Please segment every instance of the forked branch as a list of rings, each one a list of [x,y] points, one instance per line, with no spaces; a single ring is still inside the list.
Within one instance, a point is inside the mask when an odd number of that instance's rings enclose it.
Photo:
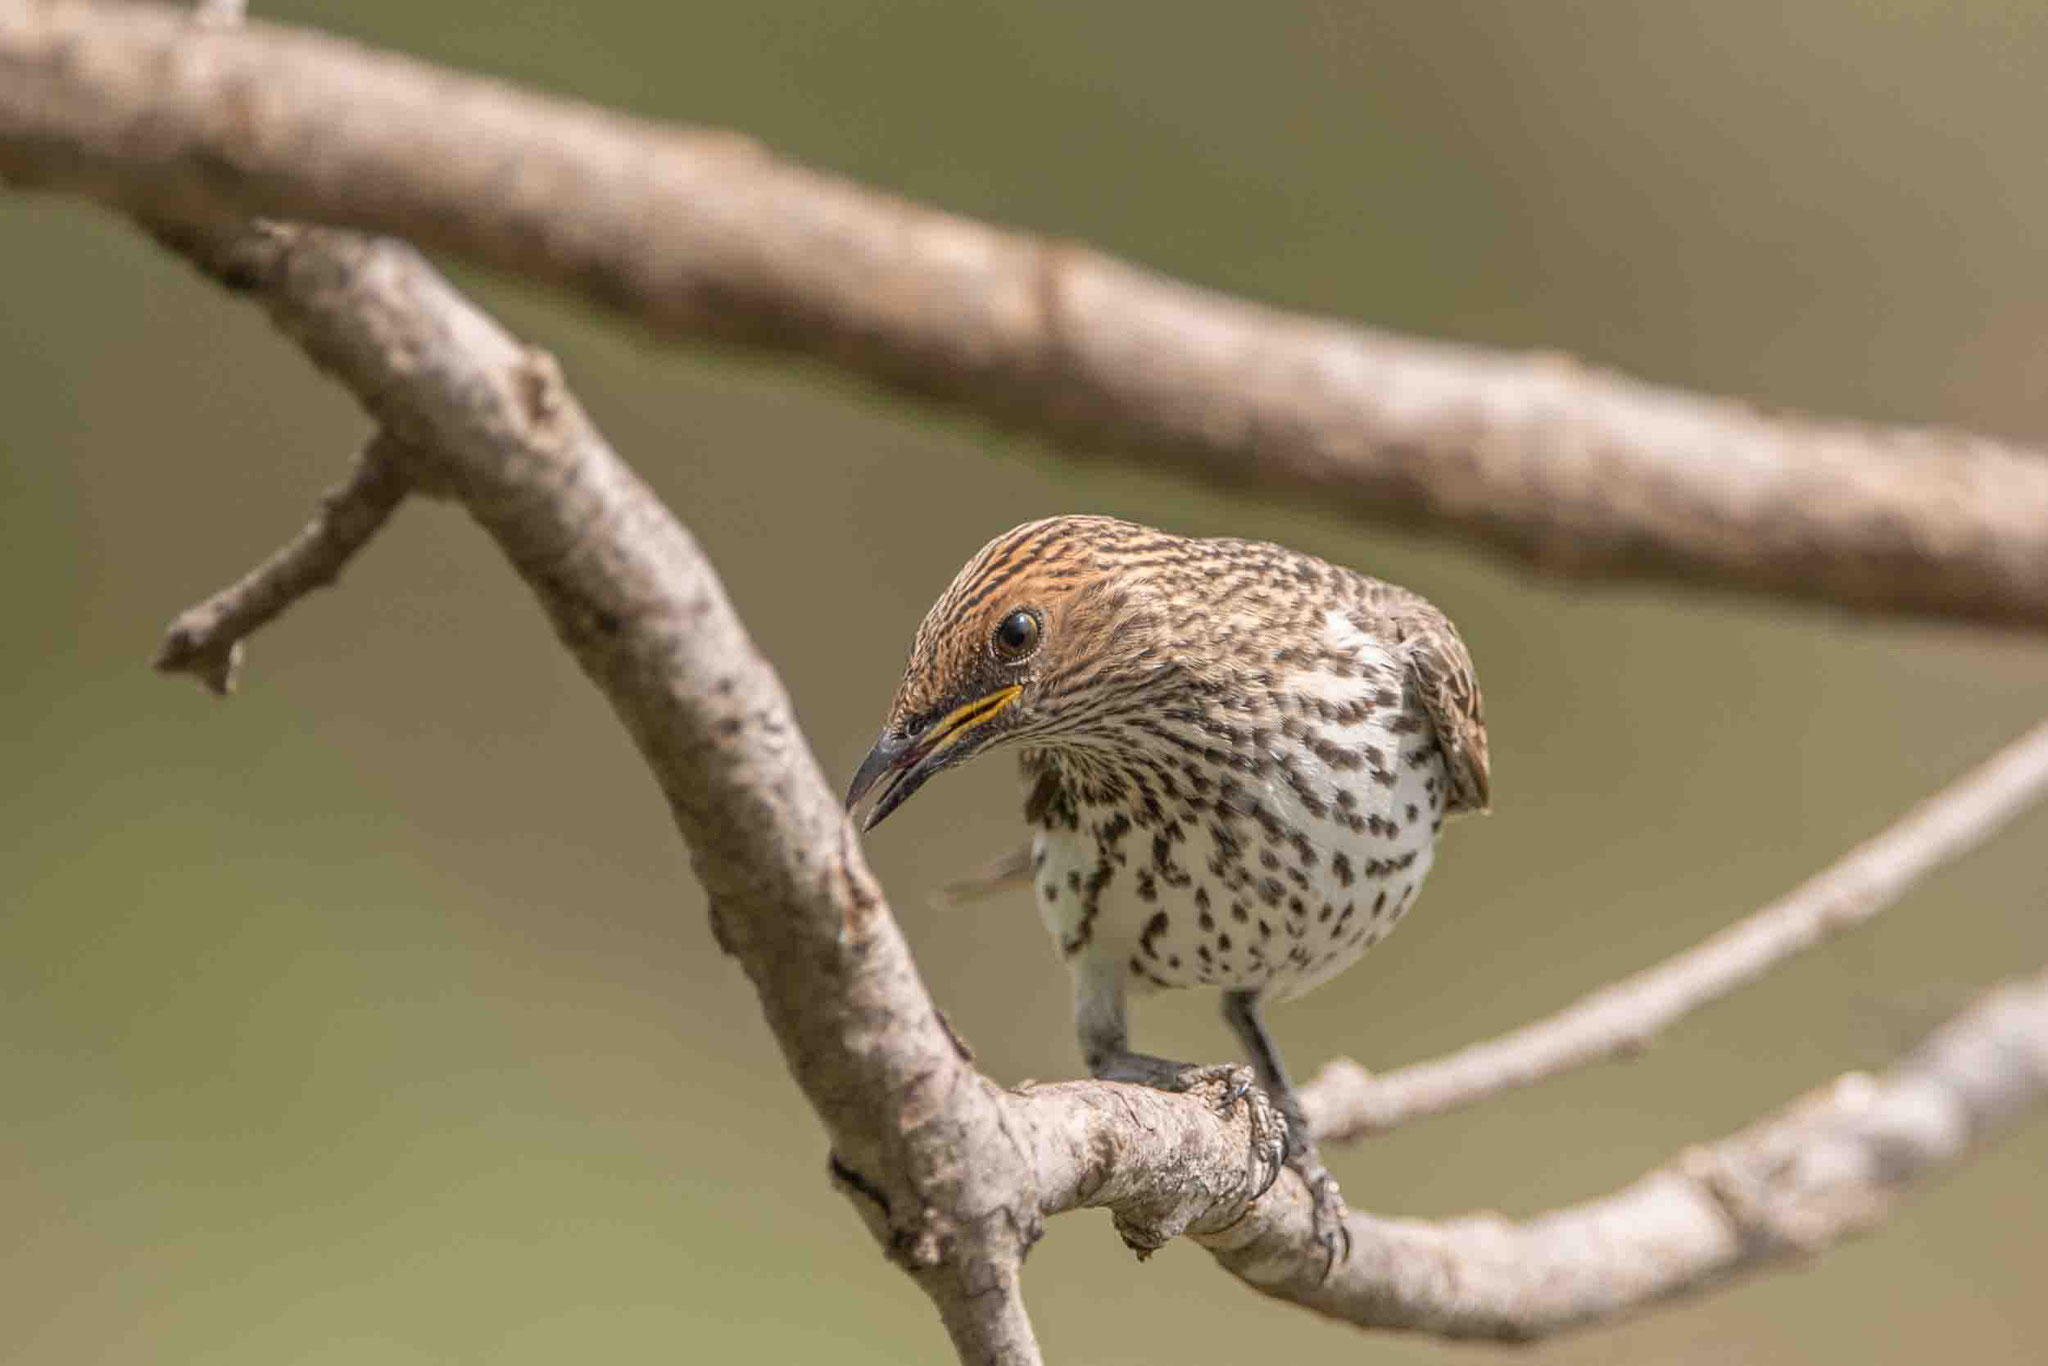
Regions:
[[[1242,1135],[1173,1097],[1108,1100],[1088,1084],[1045,1088],[1020,1097],[1048,1212],[1088,1204],[1192,1234],[1227,1268],[1265,1293],[1361,1326],[1423,1331],[1445,1336],[1523,1341],[1620,1314],[1829,1246],[1880,1221],[1900,1196],[1951,1167],[2048,1100],[2048,972],[1990,992],[1880,1076],[1851,1073],[1733,1136],[1692,1149],[1611,1195],[1517,1223],[1485,1215],[1435,1222],[1351,1215],[1352,1256],[1324,1280],[1306,1191],[1290,1172],[1274,1196],[1244,1207],[1203,1187],[1242,1160]]]

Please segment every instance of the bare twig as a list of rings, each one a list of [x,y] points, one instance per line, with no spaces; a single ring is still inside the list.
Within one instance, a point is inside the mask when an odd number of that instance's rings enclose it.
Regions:
[[[1089,1083],[1042,1088],[1019,1097],[1017,1127],[1032,1145],[1047,1213],[1085,1205],[1112,1208],[1121,1220],[1191,1232],[1225,1267],[1265,1293],[1362,1326],[1416,1330],[1445,1336],[1525,1340],[1622,1313],[1828,1246],[1877,1223],[1909,1188],[1935,1177],[2048,1101],[2048,973],[1987,994],[1881,1077],[1850,1074],[1736,1135],[1692,1150],[1611,1195],[1517,1223],[1486,1215],[1433,1223],[1351,1215],[1352,1255],[1325,1281],[1306,1188],[1288,1172],[1272,1195],[1245,1208],[1226,1177],[1242,1159],[1242,1133],[1181,1099],[1131,1089],[1113,1099]]]
[[[403,499],[406,491],[395,440],[380,430],[357,456],[346,481],[327,492],[312,520],[293,539],[236,582],[179,615],[168,628],[152,663],[159,671],[192,673],[218,696],[232,692],[243,656],[245,639],[307,593],[334,582],[343,566],[375,535]]]
[[[1077,246],[991,229],[771,158],[729,135],[654,126],[287,29],[203,32],[145,9],[18,0],[0,6],[0,173],[24,184],[67,185],[163,216],[214,219],[271,213],[395,233],[562,285],[677,333],[808,353],[889,383],[1081,444],[1268,494],[1293,494],[1366,517],[1457,532],[1519,559],[1578,574],[1681,580],[1866,609],[2048,626],[2048,459],[1966,435],[1767,417],[1741,405],[1648,386],[1557,359],[1437,345],[1283,313],[1171,281]]]
[[[1334,1060],[1303,1091],[1303,1101],[1320,1140],[1341,1141],[1449,1110],[1591,1063],[1632,1054],[1684,1015],[1756,979],[1782,961],[1882,912],[1926,874],[1979,845],[2048,791],[2048,723],[2043,723],[1785,896],[1665,962],[1603,987],[1546,1019],[1431,1061],[1375,1076],[1350,1060]]]

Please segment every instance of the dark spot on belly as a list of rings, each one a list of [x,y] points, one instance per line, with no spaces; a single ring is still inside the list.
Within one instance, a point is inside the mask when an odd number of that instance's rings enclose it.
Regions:
[[[1169,929],[1169,921],[1167,915],[1162,911],[1154,914],[1148,921],[1140,935],[1140,948],[1146,956],[1156,959],[1159,955],[1155,940]]]

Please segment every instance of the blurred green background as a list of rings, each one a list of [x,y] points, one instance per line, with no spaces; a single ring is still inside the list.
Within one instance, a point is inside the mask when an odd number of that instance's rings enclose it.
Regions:
[[[447,505],[412,505],[344,581],[256,640],[243,695],[226,706],[144,667],[162,624],[297,528],[366,425],[266,324],[91,207],[0,197],[0,582],[7,584],[0,814],[0,1354],[19,1362],[949,1361],[930,1311],[825,1182],[822,1133],[784,1074],[740,971],[714,949],[684,854],[625,739],[480,534]],[[788,154],[966,212],[1082,238],[1183,276],[1287,305],[1497,345],[1558,347],[1665,382],[1843,414],[2043,438],[2048,9],[2025,3],[1036,4],[920,0],[699,6],[295,0],[260,11],[654,116],[746,128]],[[1499,1030],[1684,945],[1781,891],[2031,722],[2048,696],[2044,642],[1669,591],[1550,583],[1452,546],[1130,475],[871,395],[810,369],[690,352],[510,280],[462,278],[563,363],[609,435],[704,541],[835,775],[852,768],[878,724],[916,620],[964,557],[995,531],[1056,510],[1109,511],[1190,532],[1271,537],[1424,589],[1460,622],[1477,655],[1494,725],[1498,813],[1455,828],[1418,917],[1362,966],[1275,1020],[1298,1072],[1337,1051],[1392,1065]],[[2048,961],[2038,814],[1870,929],[1700,1016],[1636,1064],[1587,1072],[1336,1155],[1353,1204],[1383,1213],[1530,1212],[1599,1193],[1846,1068],[1879,1065],[1992,980]],[[2048,1126],[2036,1125],[1909,1206],[1882,1234],[1792,1270],[1540,1348],[1528,1362],[2038,1361],[2047,1324]],[[870,844],[936,996],[999,1079],[1073,1075],[1064,975],[1024,900],[941,914],[926,893],[1017,837],[1014,775],[1000,762],[951,776]],[[1099,1214],[1058,1219],[1027,1274],[1040,1334],[1061,1362],[1464,1361],[1488,1350],[1358,1335],[1231,1286],[1191,1245],[1135,1266]],[[1228,1054],[1211,998],[1187,994],[1143,1009],[1140,1043],[1185,1058]]]

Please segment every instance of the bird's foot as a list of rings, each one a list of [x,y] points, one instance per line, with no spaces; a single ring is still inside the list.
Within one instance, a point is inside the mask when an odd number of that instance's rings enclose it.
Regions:
[[[1351,1237],[1347,1222],[1349,1212],[1336,1180],[1320,1162],[1311,1145],[1304,1156],[1290,1158],[1287,1165],[1297,1172],[1308,1185],[1313,1204],[1312,1215],[1314,1235],[1325,1254],[1324,1281],[1351,1254]]]
[[[1159,1088],[1183,1093],[1214,1089],[1217,1093],[1215,1108],[1220,1115],[1229,1116],[1240,1101],[1257,1093],[1256,1078],[1251,1068],[1240,1064],[1190,1065],[1181,1066],[1167,1084]]]
[[[1254,1069],[1241,1064],[1186,1064],[1136,1053],[1125,1053],[1097,1063],[1091,1070],[1099,1079],[1129,1082],[1173,1093],[1215,1092],[1215,1112],[1228,1119],[1241,1101],[1247,1105],[1250,1142],[1249,1173],[1256,1188],[1251,1198],[1256,1199],[1270,1189],[1288,1159],[1290,1126],[1268,1094],[1258,1086]]]
[[[1280,1109],[1285,1130],[1285,1165],[1301,1177],[1311,1193],[1314,1235],[1325,1252],[1324,1281],[1351,1253],[1351,1238],[1347,1223],[1348,1211],[1337,1182],[1322,1163],[1305,1117],[1294,1094],[1290,1090],[1283,1097]]]

